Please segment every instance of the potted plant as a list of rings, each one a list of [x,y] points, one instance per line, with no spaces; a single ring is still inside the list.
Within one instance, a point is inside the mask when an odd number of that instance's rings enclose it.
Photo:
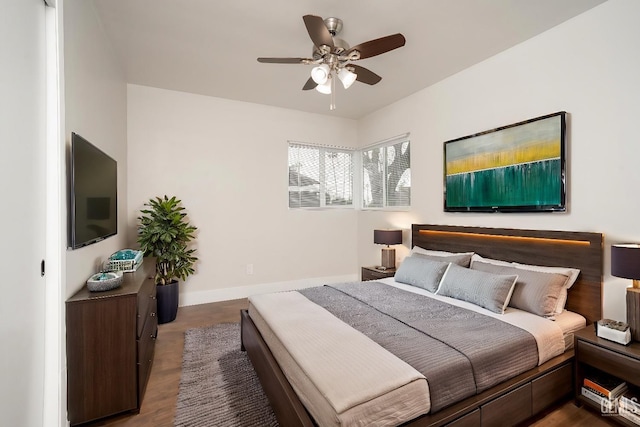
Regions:
[[[145,203],[146,208],[141,210],[140,222],[138,232],[138,242],[145,257],[155,257],[156,267],[155,282],[157,286],[158,323],[167,323],[175,320],[177,314],[179,294],[178,279],[184,280],[194,272],[193,266],[197,259],[194,255],[195,250],[188,247],[189,242],[194,239],[194,233],[197,228],[189,224],[180,201],[174,197],[168,198],[165,194],[164,198],[157,197]]]

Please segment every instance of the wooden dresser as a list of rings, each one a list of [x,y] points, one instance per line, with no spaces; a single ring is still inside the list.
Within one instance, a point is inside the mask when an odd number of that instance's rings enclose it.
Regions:
[[[156,301],[156,287],[153,279],[154,263],[146,260],[136,272],[125,273],[122,285],[118,289],[102,292],[89,292],[86,286],[66,301],[68,416],[71,426],[128,411],[139,411],[152,365],[157,332]]]

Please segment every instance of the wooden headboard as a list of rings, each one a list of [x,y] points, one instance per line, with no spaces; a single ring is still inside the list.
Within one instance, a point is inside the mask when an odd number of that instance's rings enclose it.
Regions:
[[[532,230],[438,225],[412,224],[412,246],[418,246],[426,249],[456,252],[474,252],[484,257],[535,265],[572,267],[580,269],[581,273],[573,286],[569,290],[566,309],[583,315],[589,324],[602,318],[603,239],[602,233]]]

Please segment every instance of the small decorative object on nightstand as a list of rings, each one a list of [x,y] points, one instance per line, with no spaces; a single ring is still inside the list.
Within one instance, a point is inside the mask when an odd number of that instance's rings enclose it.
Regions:
[[[378,267],[369,266],[371,267],[362,267],[361,272],[361,280],[364,281],[376,280],[394,276],[396,271],[395,267],[382,270]]]
[[[626,297],[627,321],[631,330],[631,336],[634,341],[640,341],[640,244],[616,244],[611,246],[611,275],[629,279],[633,279],[633,287],[627,289]]]
[[[374,243],[387,245],[387,247],[382,249],[382,256],[381,260],[382,262],[381,266],[385,268],[391,268],[395,269],[395,249],[389,247],[389,245],[402,244],[402,230],[374,230]]]

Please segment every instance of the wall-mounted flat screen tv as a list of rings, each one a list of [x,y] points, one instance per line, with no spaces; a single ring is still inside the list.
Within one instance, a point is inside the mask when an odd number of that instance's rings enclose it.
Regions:
[[[117,233],[117,162],[78,134],[72,133],[71,145],[70,168],[69,174],[70,178],[69,239],[69,247],[76,249],[102,240]]]
[[[533,212],[566,211],[566,180],[565,170],[566,136],[566,111],[548,115],[444,142],[444,211],[449,212]]]

